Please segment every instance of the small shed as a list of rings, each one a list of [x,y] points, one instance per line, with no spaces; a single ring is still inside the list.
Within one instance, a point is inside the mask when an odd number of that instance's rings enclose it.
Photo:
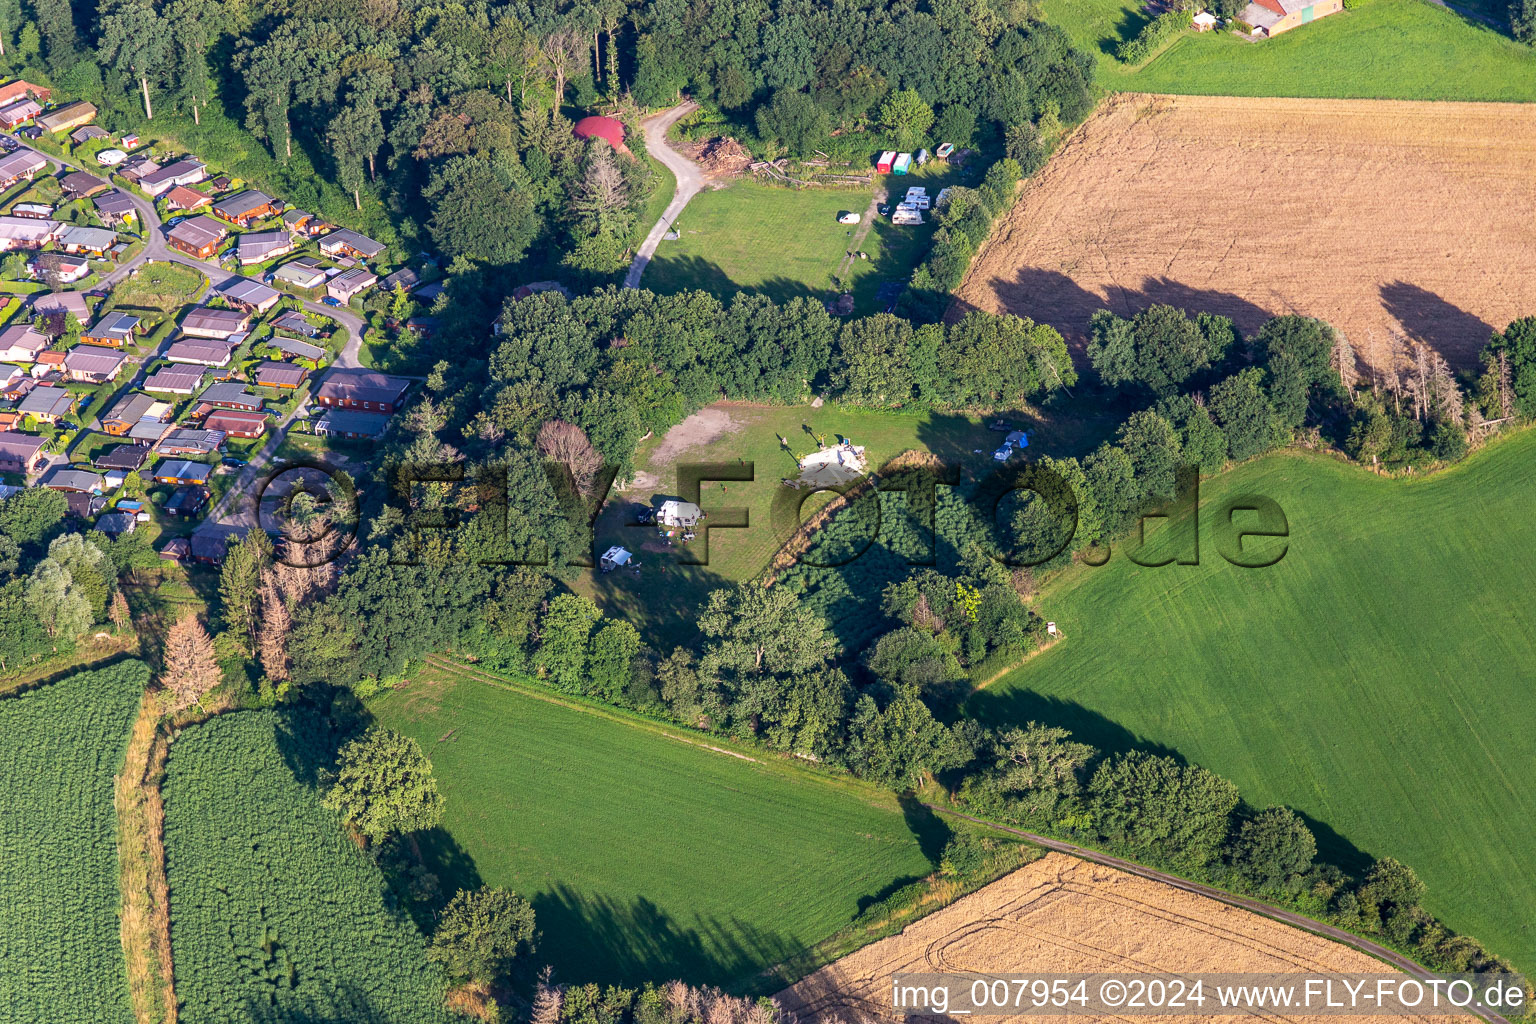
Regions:
[[[605,573],[629,564],[632,559],[632,553],[623,547],[613,545],[600,557],[600,568]]]
[[[902,153],[896,157],[891,169],[893,174],[900,175],[905,175],[909,172],[912,162],[912,155],[909,153]]]
[[[1208,11],[1201,11],[1193,17],[1192,22],[1193,28],[1198,32],[1206,32],[1216,27],[1218,19]]]

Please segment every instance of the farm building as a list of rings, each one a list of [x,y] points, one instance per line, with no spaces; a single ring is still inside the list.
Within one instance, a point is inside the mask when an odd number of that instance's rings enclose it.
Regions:
[[[192,337],[216,339],[227,339],[247,331],[251,321],[251,315],[245,311],[207,307],[198,307],[185,315],[180,328],[184,334]]]
[[[88,198],[111,189],[109,183],[100,178],[83,171],[76,171],[66,175],[61,179],[60,184],[66,196],[72,199]]]
[[[703,515],[702,509],[697,504],[673,499],[663,502],[656,511],[655,518],[658,525],[665,528],[692,529]]]
[[[30,98],[24,98],[0,108],[0,128],[7,130],[12,130],[30,121],[43,111],[42,105]]]
[[[288,363],[271,361],[264,361],[256,367],[252,373],[253,381],[257,386],[291,389],[299,387],[308,375],[307,368]]]
[[[158,197],[162,193],[177,185],[188,186],[205,180],[207,176],[205,165],[200,161],[190,158],[186,158],[163,167],[154,168],[138,177],[137,184],[149,195]],[[124,177],[133,180],[124,171]]]
[[[252,189],[218,201],[213,206],[213,213],[244,228],[259,219],[277,214],[280,210],[281,204],[266,194]]]
[[[41,483],[50,489],[66,492],[74,492],[92,494],[100,494],[105,488],[103,478],[94,472],[69,466],[54,468]]]
[[[211,431],[221,431],[228,436],[240,438],[258,438],[264,434],[267,424],[267,418],[264,413],[232,410],[219,410],[210,413],[203,422],[204,428]]]
[[[244,233],[237,240],[237,256],[241,265],[246,266],[258,264],[292,252],[296,245],[291,235],[284,230]]]
[[[23,149],[0,159],[0,187],[8,187],[19,181],[33,179],[38,172],[48,168],[48,161],[41,154],[29,149]]]
[[[632,553],[623,547],[613,546],[603,553],[600,559],[600,569],[605,573],[628,565],[632,559]]]
[[[302,256],[278,268],[274,273],[274,279],[299,288],[308,289],[318,287],[326,281],[323,263],[311,256]]]
[[[9,326],[0,331],[0,361],[30,363],[34,361],[38,353],[49,347],[50,338],[30,324],[23,323]]]
[[[222,367],[227,366],[237,346],[226,341],[189,339],[177,340],[165,351],[165,358],[173,363],[196,364],[213,367]]]
[[[315,435],[353,439],[376,439],[382,437],[388,426],[389,418],[386,414],[339,409],[329,409],[317,420],[314,427]]]
[[[198,259],[208,260],[217,253],[220,244],[229,232],[223,225],[207,216],[199,216],[184,221],[169,230],[166,237],[170,246]]]
[[[67,253],[88,255],[99,258],[104,255],[117,244],[117,237],[115,232],[109,229],[84,226],[72,226],[65,229],[57,242]]]
[[[182,486],[175,489],[162,508],[167,515],[185,517],[198,515],[206,505],[210,495],[209,489],[201,486]]]
[[[135,444],[120,444],[93,459],[92,465],[96,468],[104,471],[113,470],[124,470],[131,471],[139,469],[148,458],[149,450],[146,446]]]
[[[90,122],[96,118],[97,109],[93,104],[83,101],[77,101],[65,105],[47,114],[39,116],[35,123],[46,132],[55,133],[69,130]]]
[[[225,382],[212,384],[198,397],[201,406],[251,411],[260,411],[264,405],[264,400],[247,392],[243,384]]]
[[[319,241],[319,247],[322,253],[333,258],[340,256],[349,256],[360,259],[372,259],[383,253],[386,247],[382,244],[365,236],[358,232],[343,228],[332,232]]]
[[[124,347],[132,338],[134,333],[140,329],[141,321],[139,317],[121,310],[117,310],[104,315],[90,328],[82,332],[81,340],[90,344],[118,348]]]
[[[0,215],[0,251],[16,249],[35,249],[40,248],[53,241],[62,231],[65,225],[55,220]]]
[[[377,276],[360,267],[354,267],[335,277],[328,282],[326,290],[330,296],[344,303],[378,282]]]
[[[25,417],[29,416],[38,422],[53,424],[73,410],[74,396],[64,388],[44,385],[32,389],[16,408]]]
[[[76,346],[65,353],[64,367],[69,380],[77,382],[99,384],[114,380],[120,372],[127,358],[125,353],[106,347],[82,344]]]
[[[1322,17],[1342,11],[1344,7],[1343,0],[1254,0],[1239,14],[1239,20],[1253,27],[1253,35],[1265,37],[1272,37]]]
[[[281,297],[280,293],[258,281],[246,278],[233,278],[217,289],[217,293],[234,305],[245,311],[260,314],[265,313],[277,304]]]
[[[178,185],[169,189],[165,194],[165,201],[168,209],[178,211],[191,211],[212,204],[211,198],[205,194],[184,186]]]
[[[153,471],[153,479],[160,483],[183,485],[205,485],[209,477],[211,467],[203,463],[178,459],[168,459],[161,462]]]
[[[204,455],[216,452],[224,442],[225,436],[222,431],[184,427],[177,427],[166,432],[155,440],[154,445],[155,451],[163,455]]]
[[[98,215],[106,225],[115,226],[137,221],[137,209],[130,196],[120,191],[114,191],[93,199],[93,203]]]
[[[315,395],[316,402],[322,406],[393,413],[400,408],[411,382],[407,379],[366,370],[335,369],[331,372],[321,384]]]
[[[616,152],[629,153],[625,142],[625,130],[623,124],[614,118],[598,115],[591,115],[578,120],[573,127],[573,134],[584,141],[596,138],[606,141]]]
[[[16,473],[31,473],[36,471],[38,464],[44,459],[43,445],[47,442],[44,437],[13,431],[0,432],[0,471]]]
[[[192,395],[201,384],[205,374],[204,370],[177,369],[168,367],[160,370],[147,378],[143,385],[145,391],[159,393],[181,395]]]

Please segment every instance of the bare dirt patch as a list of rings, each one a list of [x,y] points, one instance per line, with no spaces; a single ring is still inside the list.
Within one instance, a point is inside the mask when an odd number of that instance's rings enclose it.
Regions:
[[[1536,105],[1127,95],[1109,99],[1025,189],[1013,210],[1004,217],[959,291],[958,307],[1013,312],[1050,323],[1079,346],[1088,317],[1100,307],[1128,315],[1154,302],[1227,314],[1248,332],[1274,314],[1295,312],[1324,318],[1343,331],[1364,361],[1387,366],[1394,334],[1430,345],[1459,367],[1471,365],[1493,329],[1536,310],[1536,221],[1529,212],[1536,185]]]
[[[732,415],[728,407],[718,403],[700,410],[670,429],[649,456],[648,463],[651,469],[639,471],[623,488],[624,492],[653,491],[660,483],[659,471],[666,471],[683,453],[706,445],[726,435],[740,430],[744,424]]]
[[[1354,950],[1226,904],[1114,869],[1052,853],[941,910],[814,973],[775,997],[803,1021],[885,1022],[903,1019],[890,1006],[891,975],[898,972],[967,972],[1033,974],[1116,972],[1306,973],[1331,972],[1390,973],[1384,964]],[[1320,1022],[1411,1020],[1381,1014],[1373,1017],[1317,1017]],[[1041,1024],[1047,1021],[1084,1021],[1085,1017],[988,1017]],[[1137,1022],[1190,1021],[1192,1017],[1129,1017]],[[1286,1022],[1310,1021],[1310,1017],[1286,1016]]]

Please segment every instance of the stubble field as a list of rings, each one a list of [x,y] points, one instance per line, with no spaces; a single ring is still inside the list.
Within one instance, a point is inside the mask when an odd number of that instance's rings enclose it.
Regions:
[[[1394,335],[1433,346],[1457,366],[1471,366],[1492,330],[1536,311],[1536,279],[1524,271],[1536,258],[1536,222],[1527,213],[1536,182],[1536,107],[1506,104],[1216,97],[1124,94],[1110,98],[1024,190],[1013,210],[1004,217],[959,291],[959,307],[1011,312],[1050,323],[1079,344],[1089,315],[1103,307],[1127,316],[1154,302],[1226,314],[1250,332],[1271,315],[1292,312],[1321,317],[1342,330],[1367,364],[1387,365]]]
[[[1127,873],[1052,853],[908,927],[903,933],[872,944],[811,975],[777,996],[799,1019],[839,1019],[860,1024],[904,1019],[891,1005],[890,981],[895,973],[974,972],[1000,974],[1125,973],[1385,973],[1386,966],[1364,954],[1250,912]],[[989,1018],[1044,1024],[1051,1021],[1081,1021],[1089,1018],[1033,1015]],[[1287,1016],[1285,1020],[1385,1021],[1409,1018],[1379,1015],[1342,1018]],[[1137,1021],[1188,1021],[1188,1017],[1142,1016]]]

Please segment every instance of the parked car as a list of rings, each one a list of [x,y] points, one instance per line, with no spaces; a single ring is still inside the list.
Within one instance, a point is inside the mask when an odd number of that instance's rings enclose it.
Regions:
[[[227,456],[221,459],[221,465],[232,468],[241,468],[248,465],[248,461],[232,456]]]
[[[165,222],[167,227],[173,227],[185,220],[185,217],[179,215],[171,218]]]
[[[343,304],[333,296],[327,295],[320,300],[325,305],[337,308],[341,308]]]

